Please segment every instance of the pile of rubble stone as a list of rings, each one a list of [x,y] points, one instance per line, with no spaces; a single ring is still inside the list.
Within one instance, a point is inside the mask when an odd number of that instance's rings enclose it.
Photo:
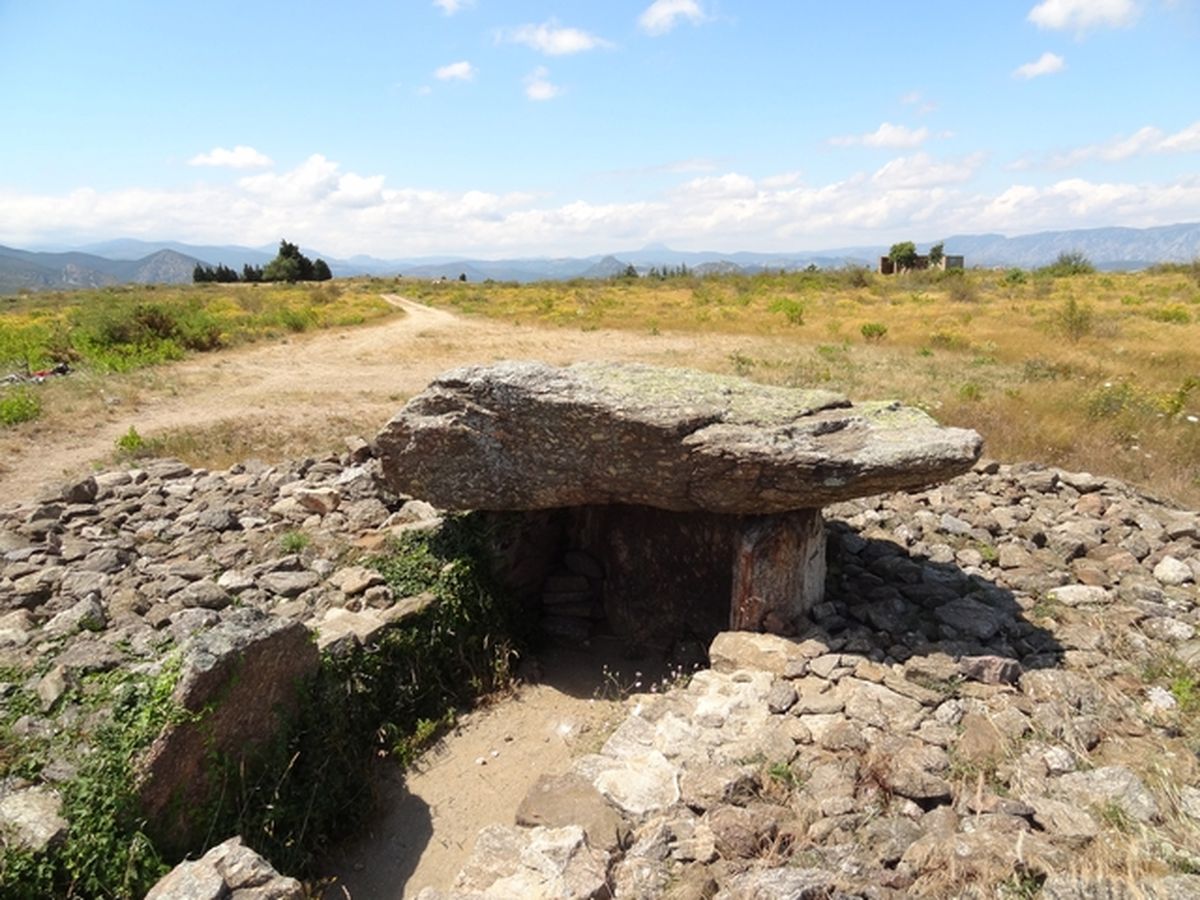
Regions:
[[[539,782],[515,817],[483,831],[454,888],[424,897],[648,897],[993,896],[999,884],[1019,897],[1200,897],[1199,637],[1200,516],[1155,501],[1116,481],[1031,465],[981,464],[944,485],[914,494],[892,493],[830,506],[826,591],[805,633],[793,638],[739,632],[720,634],[711,647],[712,668],[667,691],[631,697],[629,715],[600,751]],[[0,696],[32,689],[40,707],[12,724],[15,735],[50,734],[73,715],[71,686],[87,673],[154,665],[170,649],[214,630],[275,619],[314,629],[324,650],[366,642],[424,600],[394,597],[375,573],[347,560],[346,549],[374,550],[394,531],[436,525],[436,510],[383,489],[370,455],[359,448],[339,458],[208,472],[167,460],[95,475],[29,502],[0,508],[0,665],[8,675]],[[77,770],[78,758],[52,760],[36,778],[0,783],[0,829],[6,842],[36,849],[60,840],[66,828],[55,789]]]

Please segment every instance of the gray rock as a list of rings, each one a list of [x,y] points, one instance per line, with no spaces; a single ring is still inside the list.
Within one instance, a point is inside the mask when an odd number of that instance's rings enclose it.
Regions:
[[[940,427],[920,411],[891,404],[853,404],[836,393],[767,387],[734,378],[640,365],[583,363],[563,369],[530,362],[507,362],[488,367],[467,367],[443,374],[390,421],[376,439],[384,476],[394,490],[419,497],[445,509],[533,509],[615,503],[738,514],[763,514],[815,507],[884,490],[918,488],[967,470],[979,455],[980,439],[974,432]]]
[[[224,609],[232,602],[232,598],[228,592],[214,581],[207,579],[203,579],[189,584],[172,595],[172,600],[179,603],[185,607],[196,607],[215,610]]]
[[[755,869],[735,875],[725,882],[713,900],[823,900],[831,896],[835,879],[831,873],[815,869],[786,867],[779,868]]]
[[[1159,819],[1159,808],[1155,799],[1135,773],[1123,766],[1106,766],[1083,772],[1074,772],[1062,776],[1055,782],[1054,787],[1058,794],[1082,807],[1093,807],[1110,803],[1117,805],[1127,815],[1140,822],[1151,822]]]
[[[1015,660],[995,655],[965,657],[960,660],[960,670],[966,678],[986,684],[1015,684],[1019,679],[1022,672],[1020,663]]]
[[[1006,617],[999,611],[971,597],[961,597],[937,607],[934,613],[937,619],[961,633],[983,640],[987,640],[995,636],[1006,622]]]
[[[454,891],[476,896],[523,898],[529,900],[589,900],[602,895],[607,879],[607,854],[588,845],[583,829],[577,826],[549,829],[544,827],[522,830],[507,826],[493,825],[483,829],[478,836],[471,856],[454,881]]]
[[[39,853],[59,843],[67,836],[68,824],[61,814],[62,802],[57,792],[41,787],[27,787],[0,796],[0,834],[5,842],[35,853]]]
[[[320,582],[320,577],[313,571],[273,571],[260,576],[257,582],[259,586],[274,594],[285,597],[294,597],[315,586]]]
[[[349,566],[335,572],[330,578],[330,583],[339,588],[347,597],[356,596],[375,586],[385,584],[385,579],[378,571],[362,566]]]
[[[781,681],[774,684],[767,698],[767,707],[771,713],[780,714],[785,713],[794,706],[798,698],[797,690],[789,683],[785,681]]]
[[[147,894],[145,900],[223,900],[230,897],[239,900],[303,900],[307,896],[299,881],[281,875],[263,858],[243,844],[241,837],[233,837],[214,847],[197,860],[183,862],[157,882]]]
[[[132,556],[126,551],[115,548],[104,548],[93,551],[86,556],[79,567],[85,571],[112,574],[120,571],[128,565]]]
[[[294,712],[303,684],[317,667],[318,652],[306,629],[298,623],[269,618],[250,609],[239,610],[210,631],[194,636],[186,647],[174,698],[182,707],[200,716],[167,726],[138,763],[138,796],[152,835],[166,848],[190,847],[203,837],[204,824],[189,813],[211,801],[210,791],[217,789],[208,763],[214,753],[223,755],[234,764],[254,765],[256,752],[272,741]]]
[[[1068,585],[1055,588],[1048,593],[1048,599],[1059,602],[1066,606],[1073,607],[1102,604],[1108,602],[1111,596],[1109,591],[1103,587],[1083,585]]]
[[[627,843],[629,836],[629,824],[620,814],[595,788],[588,780],[574,773],[568,773],[558,776],[542,775],[528,791],[517,810],[515,822],[518,826],[558,828],[570,825],[582,826],[589,845],[610,852]]]
[[[1164,556],[1155,566],[1153,570],[1153,577],[1165,586],[1178,586],[1193,580],[1193,573],[1191,567],[1173,556]]]
[[[738,669],[753,669],[785,677],[791,665],[816,657],[822,651],[815,646],[814,642],[803,642],[772,634],[760,634],[741,631],[728,631],[717,634],[709,648],[709,657],[712,668],[718,672],[732,672]]]
[[[97,597],[93,595],[81,600],[56,615],[43,626],[43,633],[56,637],[66,636],[81,630],[98,631],[103,630],[107,624],[107,617],[103,606]]]

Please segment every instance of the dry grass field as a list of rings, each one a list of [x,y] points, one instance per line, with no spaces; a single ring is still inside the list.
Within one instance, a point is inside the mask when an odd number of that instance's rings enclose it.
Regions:
[[[513,357],[534,357],[561,364],[579,358],[635,359],[736,373],[764,383],[833,388],[857,398],[896,398],[920,406],[945,423],[976,428],[987,438],[986,454],[1006,461],[1030,460],[1119,477],[1180,505],[1200,507],[1200,277],[1192,266],[1139,273],[1054,275],[1016,270],[879,276],[863,270],[510,284],[354,279],[317,287],[211,286],[121,289],[0,300],[0,374],[50,364],[67,353],[76,370],[71,377],[36,387],[0,388],[0,471],[67,438],[111,458],[115,442],[131,425],[147,443],[139,449],[181,456],[194,464],[217,466],[248,456],[269,458],[326,451],[348,430],[371,435],[388,413],[442,367]],[[413,322],[406,332],[382,294],[399,294],[457,316]],[[149,339],[121,330],[129,320],[168,336]],[[23,419],[17,396],[36,400],[31,422]],[[178,309],[165,323],[146,311]],[[95,336],[129,339],[115,348]],[[171,416],[153,413],[169,404]]]

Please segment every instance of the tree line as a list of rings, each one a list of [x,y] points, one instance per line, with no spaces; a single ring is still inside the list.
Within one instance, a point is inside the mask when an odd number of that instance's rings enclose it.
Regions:
[[[220,263],[215,267],[198,262],[193,271],[193,283],[218,282],[222,283],[243,282],[249,283],[270,282],[325,281],[333,277],[328,264],[322,259],[311,260],[301,252],[296,244],[281,239],[278,255],[264,267],[245,264],[240,275],[232,268]]]

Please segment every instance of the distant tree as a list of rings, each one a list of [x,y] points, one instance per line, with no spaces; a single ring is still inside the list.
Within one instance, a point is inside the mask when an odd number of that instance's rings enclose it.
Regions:
[[[294,258],[280,255],[270,261],[263,270],[263,282],[295,282],[301,280],[301,272],[300,263]]]
[[[628,264],[622,272],[622,278],[635,279],[639,277],[636,268],[633,264]]]
[[[458,280],[461,282],[467,282],[467,276],[465,272],[464,273],[460,273]]]
[[[313,262],[313,280],[318,281],[324,281],[331,280],[333,276],[329,266],[323,259],[319,258]]]
[[[239,280],[237,272],[233,269],[219,263],[215,271],[215,276],[214,280],[221,283],[235,283]]]
[[[211,268],[201,263],[197,262],[193,270],[193,283],[207,283],[215,280],[215,273]]]
[[[243,265],[242,281],[249,283],[261,282],[263,279],[263,268],[260,266],[253,266],[247,263]]]
[[[299,251],[299,246],[282,239],[277,256],[267,264],[263,271],[262,281],[284,281],[289,282],[317,280],[314,262]]]
[[[910,241],[893,244],[888,255],[891,260],[895,265],[898,271],[901,270],[911,269],[914,265],[918,256],[914,242]]]
[[[939,242],[931,247],[928,254],[928,261],[930,268],[938,267],[944,258],[944,242]]]

